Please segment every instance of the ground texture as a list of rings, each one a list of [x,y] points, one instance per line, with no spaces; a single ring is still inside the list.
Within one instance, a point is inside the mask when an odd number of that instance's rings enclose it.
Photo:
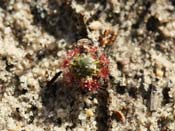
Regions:
[[[0,0],[0,130],[3,131],[109,131],[175,131],[175,0],[66,0],[4,0]],[[49,81],[53,78],[55,74],[61,70],[60,66],[61,62],[67,51],[72,45],[76,45],[77,41],[85,38],[90,39],[96,45],[103,49],[110,59],[110,82],[95,93],[87,93],[78,91],[73,88],[66,88],[61,82],[61,75],[54,83],[50,84]]]

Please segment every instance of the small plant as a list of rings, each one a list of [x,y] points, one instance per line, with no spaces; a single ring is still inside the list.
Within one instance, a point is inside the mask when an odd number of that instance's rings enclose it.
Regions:
[[[63,79],[66,85],[70,86],[75,85],[81,88],[86,90],[91,91],[97,90],[101,86],[104,81],[108,79],[109,75],[109,70],[108,68],[109,64],[109,60],[104,53],[102,53],[98,47],[88,44],[81,44],[68,51],[67,56],[64,58],[62,68],[63,66]]]

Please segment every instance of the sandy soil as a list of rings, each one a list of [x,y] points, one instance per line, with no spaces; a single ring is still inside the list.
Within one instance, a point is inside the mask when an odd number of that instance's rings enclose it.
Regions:
[[[3,131],[109,131],[175,131],[175,0],[66,0],[0,0],[0,130]],[[110,60],[110,85],[107,89],[104,84],[104,87],[95,93],[86,93],[75,90],[75,88],[67,88],[60,84],[61,76],[53,83],[49,87],[47,84],[60,70],[60,64],[67,51],[72,45],[76,45],[77,41],[84,38],[92,40],[93,44],[99,46],[108,56]]]

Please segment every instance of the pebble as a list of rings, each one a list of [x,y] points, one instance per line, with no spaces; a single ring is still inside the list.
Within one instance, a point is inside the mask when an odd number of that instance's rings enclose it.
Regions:
[[[130,60],[129,59],[125,59],[125,60],[118,61],[119,63],[122,67],[122,72],[124,73],[128,73],[130,68],[129,67]]]
[[[94,22],[90,23],[89,28],[92,30],[97,30],[101,29],[102,25],[99,21],[92,21]]]
[[[98,100],[95,98],[94,97],[93,102],[94,104],[98,104]]]
[[[85,114],[81,112],[78,117],[79,120],[85,120],[86,118]]]
[[[92,102],[89,98],[85,97],[84,99],[85,103],[89,106],[93,103]]]
[[[157,77],[163,77],[164,73],[161,69],[157,68],[156,69],[155,73]]]
[[[93,111],[91,110],[93,109],[86,109],[86,113],[87,117],[93,117],[94,115]]]
[[[158,28],[163,32],[161,33],[165,34],[163,35],[170,38],[175,38],[175,21],[171,22],[169,22],[166,26],[162,26]]]
[[[124,114],[122,112],[115,110],[113,110],[113,115],[112,116],[116,118],[116,119],[122,121],[120,122],[125,123],[126,120]]]
[[[157,77],[163,77],[164,75],[164,71],[162,70],[163,66],[159,61],[156,61],[155,66],[155,73]]]

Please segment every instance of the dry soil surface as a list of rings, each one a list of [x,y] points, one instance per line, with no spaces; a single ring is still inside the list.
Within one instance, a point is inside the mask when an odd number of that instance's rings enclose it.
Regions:
[[[109,131],[175,131],[175,0],[66,0],[0,0],[0,130],[3,131]],[[86,93],[77,91],[73,88],[66,88],[57,80],[50,85],[46,85],[60,69],[60,64],[68,49],[79,40],[85,38],[90,39],[96,45],[104,49],[110,60],[110,83],[109,87],[105,86],[95,93]],[[58,79],[61,79],[61,74]]]

